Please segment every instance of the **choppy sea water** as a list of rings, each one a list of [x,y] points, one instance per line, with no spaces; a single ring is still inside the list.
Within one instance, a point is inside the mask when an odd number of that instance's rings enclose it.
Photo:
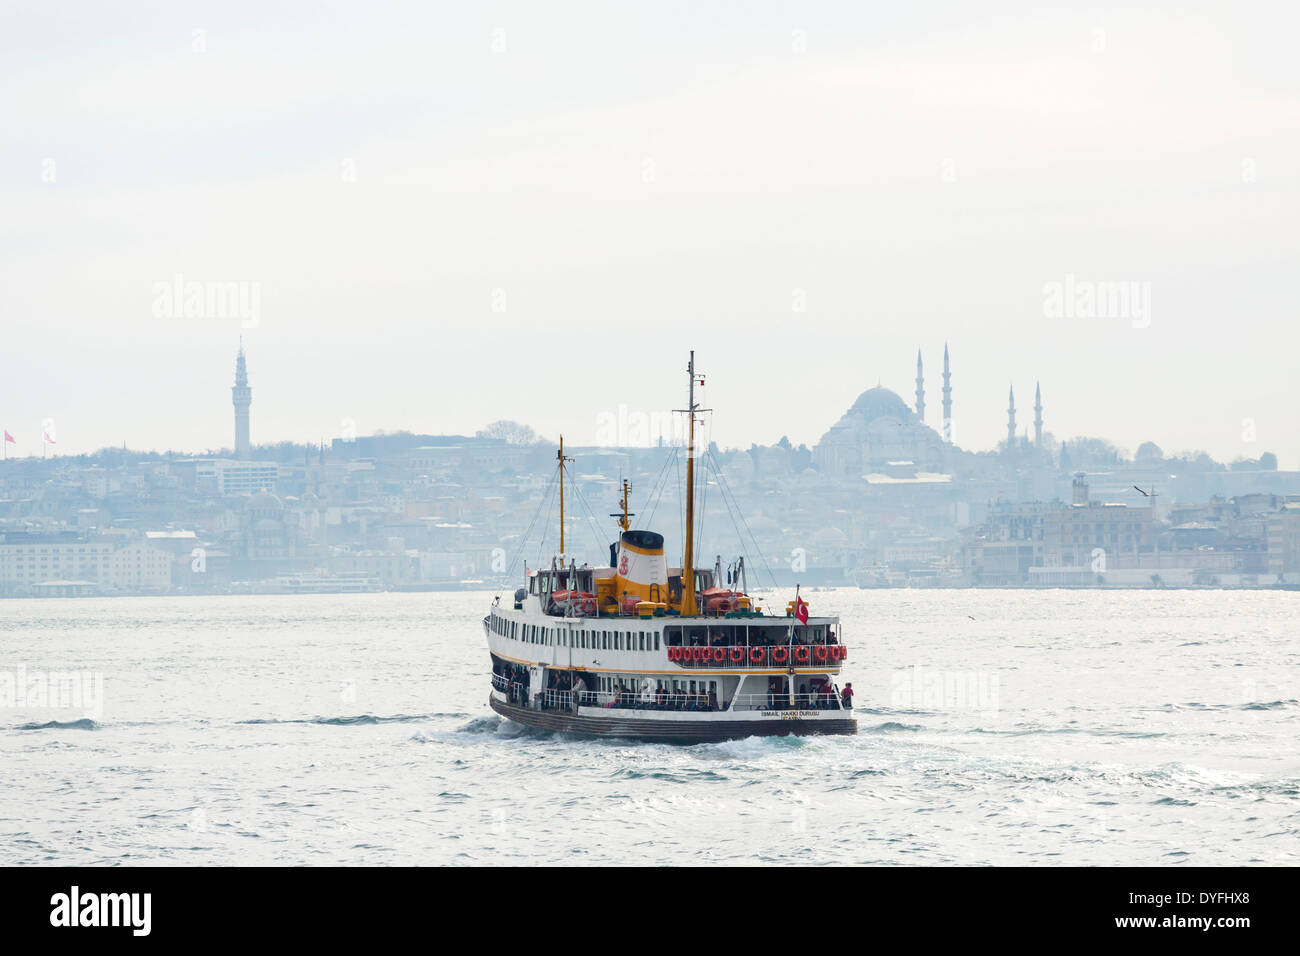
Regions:
[[[0,864],[697,864],[705,862],[923,864],[1295,864],[1300,857],[1300,594],[1265,592],[812,591],[813,613],[840,613],[851,650],[845,676],[857,690],[857,737],[751,739],[686,747],[586,740],[525,731],[488,710],[488,664],[480,621],[491,599],[487,593],[0,601],[0,684],[58,671],[103,677],[102,712],[0,702]]]

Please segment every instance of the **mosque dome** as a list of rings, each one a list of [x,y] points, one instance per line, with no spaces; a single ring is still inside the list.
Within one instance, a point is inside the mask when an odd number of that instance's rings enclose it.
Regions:
[[[912,413],[906,402],[894,391],[878,386],[862,393],[854,403],[850,410],[850,414],[860,414],[869,422],[884,417],[905,421],[911,417]]]

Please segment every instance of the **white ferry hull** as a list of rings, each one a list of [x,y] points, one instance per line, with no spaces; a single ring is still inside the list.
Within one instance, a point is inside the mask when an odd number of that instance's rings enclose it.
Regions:
[[[674,713],[670,716],[658,712],[621,709],[601,713],[604,708],[582,707],[576,712],[561,710],[539,710],[512,705],[498,692],[492,692],[489,703],[493,710],[509,720],[532,728],[593,737],[632,739],[637,741],[687,744],[742,739],[755,736],[854,735],[857,731],[857,721],[843,711],[791,710],[786,711]]]

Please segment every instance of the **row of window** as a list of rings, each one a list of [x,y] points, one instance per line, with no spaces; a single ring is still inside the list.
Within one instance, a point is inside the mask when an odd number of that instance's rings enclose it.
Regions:
[[[54,547],[41,547],[26,545],[11,545],[7,548],[14,553],[23,554],[28,552],[44,554],[53,553],[72,553],[72,546]],[[112,546],[89,546],[93,552],[107,552],[113,550]],[[76,546],[77,553],[85,553],[88,546]]]
[[[500,636],[538,645],[570,647],[582,649],[657,651],[661,648],[661,636],[659,631],[590,630],[585,628],[571,629],[523,623],[520,634],[520,623],[511,621],[493,613],[490,620],[490,629]]]

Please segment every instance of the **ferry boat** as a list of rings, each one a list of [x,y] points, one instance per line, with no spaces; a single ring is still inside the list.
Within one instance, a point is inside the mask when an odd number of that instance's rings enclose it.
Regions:
[[[838,617],[812,616],[798,591],[781,614],[761,608],[748,593],[743,556],[724,577],[719,559],[713,569],[695,567],[695,450],[698,376],[692,351],[686,371],[689,375],[684,549],[681,567],[668,567],[661,533],[631,527],[626,480],[622,486],[617,539],[610,546],[610,566],[593,567],[564,556],[564,479],[568,470],[562,438],[557,456],[560,510],[560,552],[547,568],[525,570],[525,583],[504,603],[498,595],[483,621],[492,667],[490,705],[497,714],[528,727],[586,736],[627,738],[644,741],[693,743],[759,736],[857,733],[857,723],[837,681],[848,653]]]

